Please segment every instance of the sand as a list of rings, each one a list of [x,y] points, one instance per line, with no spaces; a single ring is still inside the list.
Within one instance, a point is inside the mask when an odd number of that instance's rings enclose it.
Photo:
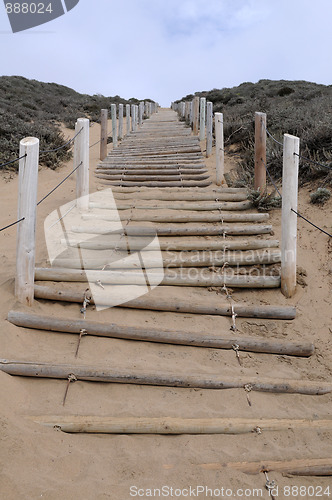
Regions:
[[[0,372],[1,426],[0,469],[0,498],[8,500],[35,499],[127,500],[134,497],[136,490],[129,487],[151,489],[166,486],[181,489],[201,485],[214,489],[223,487],[233,489],[235,499],[237,488],[263,488],[262,498],[268,498],[263,474],[251,476],[220,467],[218,471],[206,469],[202,464],[244,461],[331,457],[331,433],[320,431],[289,431],[233,436],[228,435],[182,436],[69,435],[34,424],[27,417],[33,415],[77,415],[204,417],[331,418],[332,396],[277,395],[254,392],[250,395],[252,406],[248,405],[244,390],[202,390],[77,382],[70,386],[66,406],[62,406],[66,381],[13,377]],[[77,341],[76,336],[21,329],[7,323],[6,317],[9,310],[16,307],[14,295],[16,228],[10,228],[0,234],[0,277],[1,297],[0,312],[1,358],[104,366],[189,373],[200,372],[230,375],[243,374],[327,381],[331,381],[331,287],[332,279],[331,244],[328,238],[299,219],[298,265],[302,268],[302,282],[293,298],[286,301],[279,290],[252,291],[234,290],[234,300],[251,304],[297,305],[297,318],[293,321],[237,319],[238,328],[247,334],[283,339],[313,341],[316,347],[315,354],[309,359],[263,354],[241,353],[242,368],[237,362],[234,352],[221,350],[86,337],[82,340],[78,360],[74,358]],[[114,321],[121,324],[155,326],[199,332],[229,332],[231,318],[131,310],[118,308],[98,313],[98,321]],[[75,197],[75,179],[71,178],[38,208],[37,262],[43,264],[47,258],[42,222],[51,211]],[[1,227],[15,220],[17,207],[17,177],[7,172],[0,175]],[[331,231],[332,219],[332,200],[322,208],[309,204],[310,186],[299,191],[299,211],[308,218]],[[71,161],[55,171],[42,167],[39,174],[39,199],[74,168]],[[329,478],[289,478],[271,471],[269,478],[277,481],[280,498],[284,498],[282,488],[287,485],[320,486],[332,485]],[[38,312],[63,317],[80,318],[79,305],[36,302],[33,309]],[[200,289],[176,290],[165,287],[160,293],[189,298],[196,301],[225,300],[215,293]],[[270,212],[276,238],[280,238],[280,210]],[[90,150],[91,170],[98,164],[99,144]],[[91,127],[91,144],[99,139],[99,124]],[[197,498],[223,498],[217,494],[206,492]],[[215,160],[213,155],[206,163],[212,174]],[[90,309],[86,318],[96,319],[96,312]],[[227,169],[234,167],[234,160],[227,158]],[[91,174],[91,191],[98,187]],[[149,491],[143,491],[140,498],[150,498]],[[65,131],[71,137],[74,131]],[[185,492],[177,497],[185,498]]]

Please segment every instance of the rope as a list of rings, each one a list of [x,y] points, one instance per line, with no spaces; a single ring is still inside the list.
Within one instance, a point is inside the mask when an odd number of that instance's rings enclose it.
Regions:
[[[302,215],[300,214],[292,208],[291,207],[291,211],[295,213],[297,216],[301,218],[314,227],[323,233],[330,237],[332,237],[332,235],[313,223]],[[281,198],[282,198],[282,196],[276,185],[273,180],[272,176],[271,176],[267,167],[264,161],[263,162],[263,163],[271,181],[276,190]]]
[[[291,209],[292,213],[293,212],[299,217],[303,219],[308,223],[323,233],[329,236],[330,237],[332,237],[332,234],[329,233],[324,230],[313,223],[302,215],[300,214],[292,208]]]
[[[0,165],[0,170],[3,167],[16,162],[26,157],[27,155],[28,154],[24,154],[24,155],[13,160],[11,160]]]
[[[55,152],[64,148],[70,144],[70,143],[74,141],[77,136],[82,132],[83,128],[84,127],[82,127],[75,136],[66,143],[63,145],[57,148],[49,150],[44,150],[40,151],[40,154],[44,154],[48,153]]]
[[[268,130],[265,125],[264,121],[261,118],[261,123],[262,123],[264,128],[266,132],[272,140],[276,143],[281,146],[283,146],[283,144],[273,137],[273,136]]]
[[[0,229],[0,233],[1,232],[15,225],[24,220],[25,220],[25,217],[24,217],[20,219]]]
[[[301,159],[305,161],[307,161],[316,165],[327,169],[332,170],[332,167],[325,165],[321,163],[302,156],[297,153],[295,153],[293,154],[297,156]]]
[[[93,144],[89,146],[89,150],[90,149],[101,142],[101,139],[99,140]]]
[[[81,160],[81,163],[70,172],[60,183],[56,186],[46,195],[37,203],[37,207],[38,206],[48,197],[59,187],[77,170],[83,163]]]
[[[266,171],[269,177],[271,182],[278,194],[279,194],[280,198],[282,198],[282,196],[272,177],[269,171],[267,166],[261,157],[261,160],[263,163]]]

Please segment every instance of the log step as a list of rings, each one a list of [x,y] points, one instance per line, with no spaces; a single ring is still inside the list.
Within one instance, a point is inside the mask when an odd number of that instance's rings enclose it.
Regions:
[[[227,316],[232,317],[232,307],[228,304],[220,304],[216,305],[208,304],[199,304],[183,300],[177,300],[170,298],[157,298],[149,294],[137,298],[130,301],[121,303],[120,307],[169,312],[214,315]],[[291,320],[295,318],[296,314],[296,308],[292,306],[277,306],[265,305],[253,306],[236,303],[234,310],[238,317],[257,318],[285,320]],[[61,287],[35,285],[34,290],[36,299],[64,301],[83,304],[86,287],[79,291],[67,290],[62,283]],[[121,290],[120,294],[124,297],[128,297],[127,290]],[[95,304],[93,297],[91,297],[91,304]],[[100,302],[101,306],[107,304]]]
[[[73,374],[80,381],[131,384],[187,388],[210,389],[218,390],[225,389],[244,389],[250,385],[251,391],[311,395],[324,395],[332,392],[332,383],[321,381],[261,377],[249,375],[233,376],[225,376],[206,373],[189,375],[181,374],[161,373],[159,368],[156,373],[126,370],[106,367],[100,367],[96,368],[91,366],[42,363],[31,361],[18,361],[1,359],[0,364],[0,370],[12,375],[31,377],[36,377],[68,380],[69,375]]]
[[[52,317],[39,315],[17,311],[10,311],[8,315],[8,321],[17,326],[28,328],[79,335],[83,328],[88,335],[112,338],[141,341],[155,342],[159,343],[231,350],[234,345],[238,345],[240,351],[245,351],[285,355],[289,355],[306,357],[311,356],[314,352],[314,345],[308,342],[302,342],[280,341],[261,338],[255,338],[245,337],[241,335],[214,335],[180,331],[173,331],[157,329],[123,326],[112,323],[108,324],[85,320],[75,320],[59,319]]]
[[[50,416],[40,416],[28,417],[35,422],[48,427],[57,428],[66,433],[93,433],[116,434],[144,434],[175,435],[186,434],[190,435],[209,434],[223,434],[236,435],[256,432],[259,428],[261,432],[297,430],[302,429],[332,431],[332,420],[293,419],[235,418],[178,418],[164,417],[160,418],[142,417],[109,417],[68,415]],[[332,459],[330,465],[332,470]],[[254,469],[257,470],[257,464]]]

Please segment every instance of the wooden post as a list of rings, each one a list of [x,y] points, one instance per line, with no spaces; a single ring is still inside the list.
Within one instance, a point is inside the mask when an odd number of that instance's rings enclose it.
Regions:
[[[298,189],[298,185],[299,149],[300,139],[286,133],[284,137],[283,162],[282,193],[282,238],[281,261],[281,291],[287,298],[292,297],[296,289],[296,274],[297,232],[297,216],[292,210],[297,211]]]
[[[106,158],[107,154],[107,145],[108,125],[108,110],[106,109],[102,109],[101,112],[101,131],[100,152],[100,160],[104,160]]]
[[[206,152],[206,156],[207,158],[211,156],[212,152],[212,145],[213,125],[213,103],[211,102],[207,102],[207,125]]]
[[[87,211],[89,207],[89,134],[89,119],[83,118],[79,118],[76,123],[75,131],[76,135],[82,128],[82,130],[75,139],[74,148],[74,166],[78,166],[82,161],[82,165],[78,168],[76,178],[76,191],[77,207],[82,211]]]
[[[137,131],[139,123],[139,106],[137,105],[135,105],[135,123],[136,131]]]
[[[112,128],[112,134],[113,144],[113,148],[116,148],[118,145],[117,125],[117,117],[116,104],[111,104],[111,108]]]
[[[202,97],[200,100],[200,130],[199,137],[200,141],[203,141],[205,138],[206,118],[206,98]]]
[[[190,123],[190,127],[193,128],[193,99],[190,103],[190,114],[189,119]]]
[[[136,131],[136,124],[135,111],[135,106],[133,103],[131,106],[131,131],[134,132]]]
[[[266,188],[266,167],[265,169],[266,161],[266,113],[255,112],[255,168],[254,189],[263,192]]]
[[[123,104],[119,104],[119,124],[118,137],[121,141],[122,140],[124,135],[123,132]]]
[[[138,117],[139,126],[141,126],[143,122],[143,115],[142,104],[144,103],[140,102],[138,109],[139,114]]]
[[[127,104],[126,107],[126,135],[130,135],[129,134],[131,130],[130,115],[130,104]]]
[[[190,116],[190,101],[186,101],[185,106],[185,118],[187,123],[189,122]]]
[[[195,97],[193,101],[193,133],[194,135],[198,135],[199,125],[199,107],[200,101],[199,97]]]
[[[216,181],[217,185],[221,185],[224,181],[224,143],[223,120],[223,113],[215,113],[215,126],[216,148]]]
[[[39,154],[39,139],[32,137],[24,138],[20,143],[20,157],[27,155],[19,161],[18,213],[18,220],[24,217],[24,220],[18,224],[17,229],[16,266],[15,296],[18,301],[25,305],[32,306],[34,299],[35,248],[36,215],[37,199],[38,176]]]

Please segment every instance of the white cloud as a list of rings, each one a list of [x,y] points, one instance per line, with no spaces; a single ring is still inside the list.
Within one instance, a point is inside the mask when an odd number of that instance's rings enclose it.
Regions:
[[[2,59],[2,70],[4,74],[16,74],[47,81],[56,81],[84,92],[111,95],[119,94],[128,98],[134,96],[141,98],[151,97],[167,105],[173,100],[195,91],[236,85],[244,81],[256,81],[261,78],[305,79],[325,83],[332,83],[330,63],[331,31],[329,26],[332,12],[331,0],[318,0],[314,3],[308,0],[170,0],[122,0],[118,2],[107,0],[81,0],[78,6],[65,16],[30,33],[0,35],[0,44]],[[0,30],[9,30],[8,21],[0,5]],[[54,32],[50,34],[35,33],[46,30]]]

